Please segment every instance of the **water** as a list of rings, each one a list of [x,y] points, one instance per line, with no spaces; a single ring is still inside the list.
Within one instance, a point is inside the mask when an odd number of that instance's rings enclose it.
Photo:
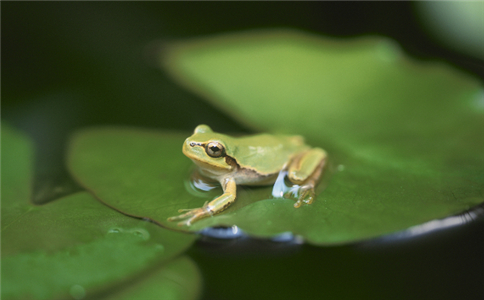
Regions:
[[[118,227],[115,227],[108,230],[108,234],[131,234],[142,239],[142,240],[146,241],[150,239],[150,234],[146,229],[142,228],[132,228],[126,229]]]

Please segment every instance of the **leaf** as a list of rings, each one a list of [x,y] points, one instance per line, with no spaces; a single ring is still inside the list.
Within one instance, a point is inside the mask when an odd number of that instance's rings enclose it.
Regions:
[[[169,263],[149,276],[140,281],[125,287],[115,288],[114,291],[104,298],[106,300],[113,299],[117,300],[128,299],[148,300],[155,299],[164,299],[168,300],[183,299],[197,299],[201,292],[201,275],[197,267],[193,261],[186,256],[183,256]]]
[[[35,206],[28,203],[30,192],[32,153],[32,146],[26,138],[8,126],[2,125],[2,178],[3,182],[2,203],[2,299],[16,299],[21,298],[48,299],[68,296],[72,289],[81,288],[88,296],[97,290],[124,280],[139,273],[157,266],[187,249],[194,240],[193,236],[167,230],[150,223],[125,216],[107,207],[85,192],[59,199],[44,206]]]
[[[484,179],[482,150],[484,146],[482,90],[476,81],[441,64],[418,64],[402,57],[387,40],[375,39],[346,42],[329,41],[295,32],[274,32],[270,33],[253,33],[196,40],[167,47],[164,58],[169,70],[180,82],[201,94],[236,118],[258,129],[304,135],[311,145],[328,150],[330,163],[319,187],[315,203],[295,209],[292,200],[271,197],[272,187],[252,188],[239,187],[236,203],[223,213],[197,222],[185,230],[196,231],[213,225],[237,226],[255,236],[268,237],[288,231],[301,235],[311,243],[320,245],[352,242],[401,230],[434,219],[461,212],[483,202]],[[106,128],[81,131],[70,143],[69,162],[70,170],[80,183],[109,205],[131,215],[149,218],[168,228],[177,228],[166,218],[178,214],[177,209],[198,207],[221,192],[220,188],[200,196],[188,187],[190,162],[181,152],[182,141],[190,134],[166,133],[136,129]]]
[[[420,63],[406,58],[392,41],[380,38],[364,38],[349,40],[330,39],[288,30],[241,33],[174,43],[165,47],[162,58],[163,64],[177,81],[201,95],[241,122],[258,130],[290,133],[304,135],[312,145],[328,149],[330,156],[330,162],[341,171],[333,173],[327,188],[319,197],[319,203],[310,208],[314,214],[302,219],[309,223],[321,223],[303,225],[297,217],[283,220],[307,228],[301,230],[315,242],[344,241],[380,235],[464,210],[484,201],[484,90],[478,81],[442,63]],[[258,202],[239,214],[254,213],[268,207]],[[262,225],[251,223],[257,232],[267,232]],[[267,219],[266,213],[254,215],[254,219]],[[286,225],[286,229],[294,231],[294,227]]]
[[[68,155],[68,168],[76,179],[106,204],[130,215],[142,218],[148,218],[164,226],[177,229],[176,224],[166,222],[166,218],[176,213],[180,206],[199,205],[200,198],[186,193],[185,183],[188,179],[191,162],[181,152],[181,146],[186,135],[174,133],[162,133],[154,131],[122,128],[100,128],[83,130],[74,135],[70,142],[70,149]]]

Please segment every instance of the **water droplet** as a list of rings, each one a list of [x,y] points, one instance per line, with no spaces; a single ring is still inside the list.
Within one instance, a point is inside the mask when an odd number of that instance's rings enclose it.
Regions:
[[[84,288],[80,285],[73,285],[70,289],[70,295],[75,299],[82,299],[86,296],[86,292]]]
[[[146,241],[147,240],[150,238],[150,233],[146,230],[142,228],[136,228],[128,231],[129,232],[142,239]]]
[[[340,171],[344,171],[345,167],[345,166],[341,164],[337,166],[337,170]]]
[[[122,231],[122,229],[120,228],[112,228],[108,230],[108,233],[121,233]]]

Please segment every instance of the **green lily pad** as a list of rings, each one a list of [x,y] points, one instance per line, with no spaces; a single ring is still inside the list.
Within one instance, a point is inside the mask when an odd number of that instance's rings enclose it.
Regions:
[[[82,293],[91,295],[98,290],[123,281],[161,264],[187,249],[195,239],[192,235],[183,234],[160,228],[154,224],[128,217],[107,207],[85,192],[72,195],[42,206],[35,206],[29,203],[32,166],[32,146],[26,137],[2,123],[2,232],[2,299],[49,299]]]
[[[68,160],[68,167],[76,180],[108,205],[132,216],[149,219],[165,227],[179,229],[175,223],[166,222],[167,218],[177,213],[178,208],[187,206],[200,205],[200,196],[189,194],[185,187],[186,182],[190,176],[191,161],[181,153],[181,146],[186,135],[178,133],[165,133],[148,130],[121,128],[100,128],[80,131],[71,139]],[[207,194],[200,193],[202,197],[207,197]]]
[[[164,299],[169,300],[184,299],[188,300],[193,299],[198,299],[201,293],[202,285],[201,275],[195,263],[189,258],[184,256],[174,260],[152,274],[140,281],[125,287],[115,288],[113,292],[103,299],[107,300],[112,299],[118,300],[127,299],[149,300],[154,299]]]
[[[348,42],[331,41],[294,32],[240,34],[173,44],[165,49],[164,61],[170,72],[182,83],[224,109],[235,118],[260,130],[304,135],[311,145],[322,147],[329,152],[329,164],[318,190],[318,198],[313,204],[294,209],[292,200],[272,197],[272,187],[252,188],[239,187],[236,202],[224,213],[199,221],[184,230],[194,231],[216,225],[237,226],[255,236],[268,237],[288,231],[301,235],[311,243],[320,245],[351,242],[402,230],[415,225],[461,212],[483,202],[484,158],[480,154],[484,148],[484,110],[482,106],[482,89],[476,81],[442,64],[419,64],[404,58],[389,41],[375,38]],[[204,194],[189,187],[190,160],[181,153],[182,141],[192,133],[167,133],[137,129],[105,128],[86,130],[79,133],[70,141],[69,168],[80,183],[109,205],[127,214],[149,218],[166,227],[176,229],[176,225],[166,220],[181,208],[194,208],[222,193],[219,188]]]
[[[287,230],[298,231],[316,243],[344,241],[374,236],[398,230],[436,218],[441,218],[467,209],[484,201],[484,90],[477,80],[442,63],[422,63],[406,58],[392,41],[380,38],[363,38],[351,40],[328,39],[295,31],[270,31],[235,34],[177,43],[165,47],[162,59],[164,65],[177,81],[204,97],[241,122],[258,130],[280,132],[305,135],[312,145],[328,149],[330,161],[340,171],[333,174],[326,189],[304,217],[301,211],[285,214],[285,218],[277,218]],[[253,216],[253,220],[267,220],[264,202],[257,202],[238,213]],[[252,229],[260,233],[269,231],[267,227],[253,224]]]

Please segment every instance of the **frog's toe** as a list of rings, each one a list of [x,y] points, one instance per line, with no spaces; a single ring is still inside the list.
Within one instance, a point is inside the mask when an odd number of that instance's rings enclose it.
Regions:
[[[182,219],[182,217],[180,216],[172,216],[174,217],[170,217],[166,220],[170,222],[176,221]]]
[[[187,220],[177,223],[177,226],[181,227],[185,226],[189,226],[192,224],[188,221],[190,220]]]
[[[182,221],[176,224],[179,226],[190,226],[191,224],[191,220],[192,218],[187,219],[185,218],[187,218],[186,214],[184,214],[182,215],[176,216],[168,218],[167,220],[170,222],[176,221],[184,219],[186,219],[187,220]]]
[[[178,211],[181,212],[185,212],[185,213],[175,216],[168,218],[167,220],[171,222],[172,221],[176,221],[185,219],[187,219],[177,224],[179,226],[189,226],[194,222],[205,217],[210,216],[214,213],[210,210],[208,206],[208,202],[206,202],[202,208],[188,209],[182,209]]]
[[[179,212],[186,211],[186,213],[178,215],[179,216],[173,216],[168,218],[167,221],[171,222],[180,220],[188,218],[192,216],[196,213],[196,209],[188,209],[184,210],[179,210]]]
[[[302,201],[307,204],[312,204],[315,198],[315,193],[313,191],[309,191],[305,196]]]
[[[299,208],[300,207],[302,203],[309,204],[313,203],[313,202],[315,198],[315,193],[312,187],[306,187],[308,188],[302,187],[300,191],[301,193],[298,199],[294,205],[295,208]]]
[[[191,216],[192,214],[193,216],[193,210],[187,210],[189,211],[185,213],[177,216],[175,216],[168,218],[168,221],[174,221],[182,219],[184,219]]]
[[[196,221],[205,217],[208,215],[207,212],[202,209],[198,209],[197,211],[192,214],[189,218],[177,224],[179,226],[189,226]]]

